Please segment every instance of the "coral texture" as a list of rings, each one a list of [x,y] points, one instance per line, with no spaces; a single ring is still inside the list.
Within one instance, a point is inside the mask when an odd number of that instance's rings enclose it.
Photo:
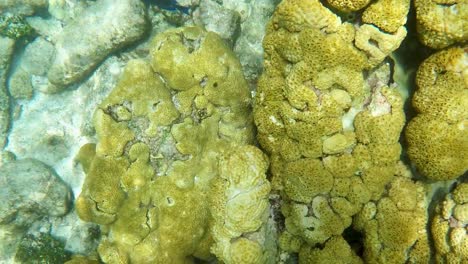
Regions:
[[[413,96],[413,105],[419,114],[410,121],[406,129],[406,135],[408,143],[408,154],[412,161],[423,175],[434,180],[445,180],[454,179],[468,171],[468,69],[467,65],[468,61],[467,48],[454,47],[439,52],[426,59],[418,69],[416,82],[418,89]]]
[[[238,263],[251,264],[274,263],[276,245],[272,248],[264,248],[265,240],[275,240],[275,235],[265,227],[261,227],[269,218],[269,209],[268,197],[270,190],[270,184],[265,177],[265,172],[269,166],[267,157],[255,147],[248,146],[229,153],[220,162],[219,177],[214,180],[211,195],[211,211],[214,223],[212,228],[215,245],[212,250],[221,262],[234,264]]]
[[[468,40],[468,2],[465,0],[415,0],[414,3],[416,9],[417,23],[417,28],[421,42],[432,48],[439,49],[447,47],[455,43],[459,43]]]
[[[401,163],[395,172],[395,176],[387,187],[381,199],[367,203],[361,211],[357,215],[353,224],[354,228],[359,231],[364,235],[364,241],[363,245],[364,251],[364,260],[368,263],[430,263],[430,252],[428,236],[426,231],[428,202],[426,196],[426,188],[423,183],[411,181],[412,173]]]

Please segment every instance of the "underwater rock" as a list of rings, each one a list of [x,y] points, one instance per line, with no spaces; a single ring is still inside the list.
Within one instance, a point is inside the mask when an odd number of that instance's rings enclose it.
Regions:
[[[75,210],[62,217],[49,219],[50,230],[49,232],[51,235],[64,242],[64,249],[69,252],[73,252],[73,254],[78,254],[86,256],[95,254],[101,236],[101,232],[99,226],[93,223],[81,221],[78,216]]]
[[[69,188],[50,167],[37,160],[31,159],[24,159],[7,163],[0,167],[0,176],[2,180],[0,183],[0,197],[3,201],[0,206],[0,225],[8,225],[26,226],[42,216],[61,216],[68,212],[70,207],[71,193]]]
[[[329,9],[325,8],[320,1],[290,0],[279,4],[268,25],[263,45],[265,50],[265,68],[258,85],[254,110],[255,122],[258,128],[258,141],[271,158],[272,188],[280,192],[283,202],[281,211],[285,218],[285,228],[280,245],[285,252],[298,252],[303,247],[310,251],[334,237],[339,237],[352,224],[353,218],[369,201],[379,199],[394,176],[401,153],[399,139],[405,120],[402,99],[394,85],[390,81],[390,65],[382,60],[398,47],[406,34],[404,13],[402,19],[391,20],[396,31],[389,33],[370,23],[354,24],[344,21]],[[406,1],[402,0],[401,6],[409,8]],[[299,254],[299,263],[306,263],[308,258],[301,260]]]
[[[15,256],[15,262],[25,264],[48,263],[63,263],[71,258],[71,253],[65,250],[63,242],[55,238],[49,234],[44,233],[40,233],[36,235],[30,234],[25,235],[21,240],[18,246]]]
[[[13,53],[15,41],[11,39],[3,37],[0,37],[0,149],[3,149],[6,143],[7,132],[8,132],[10,121],[10,99],[7,90],[6,82],[8,70],[9,70],[11,57]]]
[[[207,31],[212,31],[218,34],[226,41],[231,45],[235,42],[240,30],[240,18],[238,13],[232,10],[225,8],[224,6],[213,0],[201,0],[199,6],[194,13],[193,17],[197,24],[204,27]]]
[[[48,0],[0,0],[0,13],[12,13],[18,15],[31,15],[35,13],[35,11],[39,10],[40,9],[47,8],[48,4]]]
[[[50,167],[39,161],[32,159],[24,159],[9,162],[4,164],[0,167],[0,197],[3,201],[0,205],[0,253],[1,251],[0,261],[6,261],[13,256],[16,251],[18,243],[30,226],[38,220],[44,217],[56,217],[65,215],[71,207],[71,192],[69,188],[56,174]]]
[[[38,37],[31,43],[27,45],[23,54],[18,58],[18,62],[14,69],[13,69],[8,81],[8,88],[11,96],[15,99],[30,99],[33,94],[33,90],[40,90],[38,91],[46,90],[48,84],[47,77],[47,73],[51,65],[51,61],[53,57],[54,49],[53,44],[42,38]]]
[[[67,24],[75,20],[85,12],[88,7],[96,2],[96,0],[89,1],[89,0],[85,1],[79,0],[49,0],[49,5],[47,11],[51,15],[45,18],[47,20],[52,19],[52,20],[56,19],[61,21],[62,24]],[[48,30],[54,30],[52,28]]]
[[[247,80],[252,81],[257,79],[263,68],[263,52],[262,41],[264,37],[266,24],[280,0],[265,0],[257,1],[253,4],[249,1],[230,0],[228,1],[223,1],[224,5],[228,7],[231,7],[239,13],[241,17],[241,25],[240,33],[234,46],[234,51],[239,58],[243,68],[244,74]]]
[[[140,0],[124,0],[117,2],[109,0],[100,0],[86,9],[80,17],[65,26],[55,45],[55,56],[51,67],[48,74],[50,84],[46,92],[54,93],[62,90],[69,85],[78,81],[91,72],[107,55],[141,39],[145,33],[148,25],[145,13],[145,6]]]
[[[26,20],[33,29],[36,34],[41,38],[51,43],[55,43],[63,30],[64,22],[56,19],[52,17],[43,18],[39,16],[34,16],[32,17],[28,17]],[[35,55],[38,56],[40,55]]]
[[[422,174],[431,180],[451,180],[463,175],[468,169],[468,81],[468,66],[468,60],[467,47],[453,47],[434,54],[425,60],[420,66],[417,73],[416,84],[418,88],[413,96],[412,103],[418,114],[408,124],[405,132],[408,145],[408,156]]]
[[[76,153],[82,144],[91,140],[94,133],[92,125],[92,115],[96,107],[110,91],[116,83],[125,62],[113,55],[102,63],[99,68],[94,71],[87,81],[81,84],[79,89],[64,91],[58,94],[35,93],[34,97],[29,101],[23,100],[16,101],[15,109],[19,109],[9,133],[7,150],[15,154],[18,159],[34,158],[52,166],[63,179],[73,190],[76,195],[79,193],[84,176],[82,170],[77,167],[74,161]]]

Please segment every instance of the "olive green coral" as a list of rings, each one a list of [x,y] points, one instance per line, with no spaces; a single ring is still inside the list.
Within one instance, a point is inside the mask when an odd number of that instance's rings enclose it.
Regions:
[[[408,154],[411,160],[423,175],[434,180],[443,180],[454,179],[466,172],[468,168],[468,131],[467,127],[468,117],[468,71],[467,64],[468,58],[465,47],[454,47],[447,50],[441,51],[433,55],[424,61],[418,70],[416,82],[418,88],[413,98],[413,105],[419,114],[411,120],[406,129],[406,136],[408,143]]]
[[[253,124],[250,111],[250,92],[244,79],[239,62],[218,36],[195,27],[185,27],[161,33],[152,42],[149,60],[134,60],[129,62],[118,84],[95,112],[94,119],[98,140],[95,150],[92,145],[85,145],[78,157],[83,163],[87,176],[76,205],[79,214],[82,219],[105,225],[107,231],[98,249],[101,259],[107,263],[191,263],[196,259],[208,260],[213,258],[210,252],[212,245],[226,235],[216,233],[220,227],[219,220],[213,220],[210,205],[206,201],[211,199],[219,201],[213,210],[226,210],[228,214],[219,216],[233,224],[229,230],[236,230],[239,234],[227,234],[235,239],[245,232],[252,232],[263,228],[264,212],[267,208],[268,183],[265,178],[265,171],[268,164],[264,156],[252,147],[238,150],[219,168],[218,163],[222,156],[253,141]],[[258,251],[263,252],[263,241],[250,240],[244,236],[229,246],[234,261],[247,252],[253,261]],[[228,196],[212,197],[211,182],[215,179],[226,182],[220,183]],[[246,226],[242,220],[245,215],[252,217],[250,225]],[[227,256],[215,247],[212,252],[221,257]],[[91,161],[84,157],[87,153],[94,156]],[[249,172],[251,166],[256,167],[255,173]],[[262,204],[258,207],[251,203],[258,202]],[[233,162],[238,163],[233,169]]]

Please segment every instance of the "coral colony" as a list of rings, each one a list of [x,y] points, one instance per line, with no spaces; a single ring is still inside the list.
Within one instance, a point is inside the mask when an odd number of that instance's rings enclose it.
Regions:
[[[409,12],[410,0],[280,0],[266,25],[263,41],[263,65],[255,79],[246,79],[245,68],[232,45],[204,23],[203,10],[221,10],[223,1],[148,1],[126,0],[110,9],[108,0],[97,0],[92,12],[84,13],[82,19],[68,24],[51,44],[41,43],[55,54],[40,74],[45,94],[66,93],[68,86],[84,79],[109,55],[147,35],[148,41],[120,62],[117,81],[93,108],[89,140],[81,141],[73,153],[76,167],[85,174],[72,210],[87,226],[94,248],[77,253],[49,234],[41,234],[37,241],[23,229],[41,216],[40,208],[23,201],[2,210],[1,223],[12,233],[25,234],[15,259],[27,259],[30,251],[40,260],[59,259],[69,264],[104,263],[168,264],[209,263],[241,264],[382,263],[468,263],[468,61],[468,5],[466,1],[414,0],[415,14]],[[38,161],[16,161],[13,152],[4,153],[0,173],[11,186],[5,188],[9,194],[20,193],[15,187],[22,178],[34,174],[39,181],[53,181],[62,210],[49,217],[64,215],[72,202],[70,192],[50,168]],[[146,34],[150,23],[145,12],[161,9],[193,19],[181,26]],[[0,35],[13,39],[29,34],[33,29],[22,16],[0,17]],[[425,54],[412,79],[403,73],[400,53],[418,41]],[[24,71],[10,82],[12,100],[32,98],[34,86],[24,93],[14,83],[31,72],[28,67],[16,66]],[[89,19],[107,26],[101,31],[83,27],[84,37],[78,40],[71,38]],[[236,36],[246,29],[244,13],[236,13],[238,26]],[[121,25],[103,13],[124,17],[131,22]],[[22,192],[33,192],[48,197],[32,185]],[[61,145],[59,136],[48,139],[51,145]],[[406,105],[403,90],[410,94],[411,106]],[[405,25],[412,15],[414,31]],[[15,213],[22,222],[20,226],[12,217]],[[56,252],[49,256],[40,252]]]

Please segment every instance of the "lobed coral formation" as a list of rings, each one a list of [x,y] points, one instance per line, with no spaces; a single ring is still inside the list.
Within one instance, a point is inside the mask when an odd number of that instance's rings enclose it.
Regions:
[[[435,255],[437,263],[466,263],[468,260],[468,237],[467,233],[468,229],[468,183],[465,182],[458,185],[446,196],[444,200],[437,205],[431,226],[431,232],[434,239]]]
[[[393,33],[386,32],[371,24],[356,26],[346,22],[342,23],[340,18],[322,5],[319,1],[299,1],[283,1],[278,7],[267,28],[267,34],[264,42],[265,52],[265,71],[259,82],[254,113],[258,131],[258,139],[261,145],[270,155],[274,189],[281,193],[283,200],[282,212],[285,217],[286,230],[281,236],[279,243],[284,251],[301,252],[299,262],[308,263],[315,254],[326,254],[328,247],[346,248],[341,236],[346,228],[351,226],[353,216],[359,212],[367,202],[379,200],[387,184],[391,182],[397,168],[401,150],[398,140],[405,121],[401,97],[389,81],[389,65],[382,62],[386,56],[398,47],[406,33],[404,26],[408,4],[404,1],[400,6],[406,6],[406,12],[400,12],[401,19],[390,20]],[[315,247],[322,244],[325,248],[319,253]],[[348,257],[355,254],[349,250],[343,250]]]
[[[353,224],[354,228],[364,234],[364,258],[367,263],[430,263],[430,253],[428,235],[426,231],[428,202],[426,195],[427,190],[424,184],[411,180],[412,174],[401,162],[395,172],[395,176],[389,184],[381,198],[377,201],[372,201],[366,204],[363,208],[357,215]]]
[[[239,62],[218,36],[195,27],[188,27],[162,33],[155,38],[151,47],[149,61],[137,60],[129,62],[117,86],[95,112],[94,121],[99,141],[97,145],[84,145],[78,157],[87,172],[87,178],[76,204],[79,215],[83,220],[96,222],[107,227],[109,231],[98,248],[101,259],[107,263],[191,263],[196,259],[208,260],[212,258],[210,250],[228,263],[263,263],[264,226],[268,210],[267,196],[270,188],[265,176],[268,162],[260,151],[247,145],[253,141],[253,124],[250,112],[250,95]]]
[[[468,70],[467,66],[468,58],[465,47],[455,47],[436,53],[423,62],[418,71],[416,82],[418,89],[414,94],[413,105],[419,114],[410,121],[406,129],[406,136],[408,143],[408,154],[412,161],[423,175],[433,180],[445,180],[454,179],[466,172],[468,168],[468,132],[467,128],[468,116]]]
[[[431,212],[430,201],[440,189],[416,178],[400,160],[402,149],[399,140],[405,121],[403,100],[392,81],[392,69],[386,57],[397,49],[406,35],[405,23],[410,4],[408,0],[349,1],[329,0],[330,9],[318,0],[286,0],[280,3],[268,26],[264,41],[265,69],[257,88],[253,116],[258,129],[257,139],[268,156],[253,146],[254,134],[250,105],[250,96],[239,62],[216,34],[191,26],[161,33],[151,43],[149,60],[130,60],[117,86],[95,112],[94,121],[99,143],[84,145],[77,157],[88,176],[76,204],[80,218],[103,225],[104,236],[98,249],[100,259],[106,263],[192,263],[201,261],[237,264],[288,263],[323,263],[453,263],[463,263],[467,257],[467,183],[458,182],[456,188]],[[422,64],[417,75],[418,90],[415,94],[413,104],[419,113],[407,127],[408,154],[419,170],[432,180],[454,179],[466,172],[468,151],[466,130],[467,108],[466,47],[454,47],[435,54]],[[459,41],[449,33],[421,27],[425,22],[421,19],[419,26],[423,41],[429,34],[438,34],[437,42]],[[343,22],[334,10],[345,13],[360,12],[362,20],[353,23]],[[418,20],[426,7],[416,0]],[[86,263],[86,259],[74,257],[74,263]],[[271,179],[265,177],[269,167]]]
[[[368,0],[328,0],[327,2],[334,8],[340,11],[344,12],[348,12],[357,11],[363,8],[368,5],[370,1]]]

